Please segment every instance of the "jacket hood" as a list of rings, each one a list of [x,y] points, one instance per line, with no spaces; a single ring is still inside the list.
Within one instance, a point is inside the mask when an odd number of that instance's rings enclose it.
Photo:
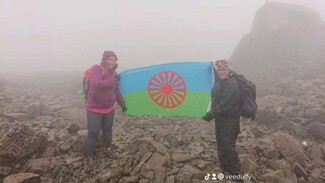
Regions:
[[[111,56],[113,56],[117,59],[115,60],[118,60],[118,58],[114,52],[112,51],[104,51],[101,62],[101,64],[104,68],[106,71],[115,71],[117,69],[118,65],[119,64],[114,65],[116,66],[111,69],[109,69],[109,66],[107,62],[106,63],[107,59]]]
[[[114,52],[112,51],[104,51],[101,62],[102,63],[107,61],[108,57],[113,56],[117,59],[115,60],[118,60],[118,58]]]

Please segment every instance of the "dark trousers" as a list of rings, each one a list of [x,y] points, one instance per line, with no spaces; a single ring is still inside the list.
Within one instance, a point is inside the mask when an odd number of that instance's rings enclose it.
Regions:
[[[237,151],[235,149],[235,145],[237,138],[238,135],[240,131],[239,120],[239,118],[229,117],[225,116],[222,116],[215,118],[215,129],[217,144],[218,155],[220,164],[221,167],[226,170],[231,174],[239,174],[240,172],[240,162]]]
[[[96,141],[98,136],[100,132],[101,129],[102,131],[103,140],[104,144],[107,148],[111,146],[112,142],[112,128],[114,117],[114,110],[111,112],[107,114],[101,114],[97,113],[87,110],[87,115],[88,133],[86,141],[85,150],[85,156],[91,156],[93,152],[96,145]]]

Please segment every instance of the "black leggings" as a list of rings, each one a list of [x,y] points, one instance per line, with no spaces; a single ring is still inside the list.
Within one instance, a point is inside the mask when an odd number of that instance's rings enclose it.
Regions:
[[[86,141],[85,150],[85,156],[91,156],[93,152],[96,145],[96,141],[98,136],[100,132],[101,129],[102,131],[103,140],[104,144],[107,148],[111,146],[112,142],[112,128],[114,117],[114,110],[111,112],[107,114],[101,114],[97,113],[87,110],[88,133]]]

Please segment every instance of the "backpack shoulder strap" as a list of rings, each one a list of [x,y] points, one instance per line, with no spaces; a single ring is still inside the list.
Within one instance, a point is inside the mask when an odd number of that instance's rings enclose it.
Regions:
[[[105,72],[104,67],[100,64],[99,65],[101,69],[101,72],[103,78],[105,74]]]
[[[100,63],[99,65],[95,65],[86,69],[84,73],[84,77],[87,81],[88,80],[91,70],[91,68],[92,70],[94,66],[98,66],[100,68],[102,77],[104,77],[105,73],[105,71],[102,65]]]
[[[84,80],[88,80],[89,78],[90,73],[91,69],[91,68],[92,67],[88,68],[84,71]]]
[[[241,82],[246,80],[244,76],[236,73],[233,73],[233,77],[238,81]]]

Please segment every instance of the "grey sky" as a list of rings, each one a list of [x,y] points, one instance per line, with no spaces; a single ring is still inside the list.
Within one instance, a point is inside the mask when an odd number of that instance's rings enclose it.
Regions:
[[[0,53],[1,72],[6,71],[63,70],[82,70],[100,61],[102,52],[110,49],[115,51],[119,58],[120,71],[129,68],[146,66],[161,63],[185,61],[206,61],[221,58],[229,58],[241,37],[249,32],[256,11],[264,4],[265,0],[207,0],[203,1],[193,0],[166,0],[154,1],[150,0],[122,1],[113,1],[55,0],[0,0]],[[325,0],[275,0],[281,2],[303,4],[318,11],[325,20]]]

